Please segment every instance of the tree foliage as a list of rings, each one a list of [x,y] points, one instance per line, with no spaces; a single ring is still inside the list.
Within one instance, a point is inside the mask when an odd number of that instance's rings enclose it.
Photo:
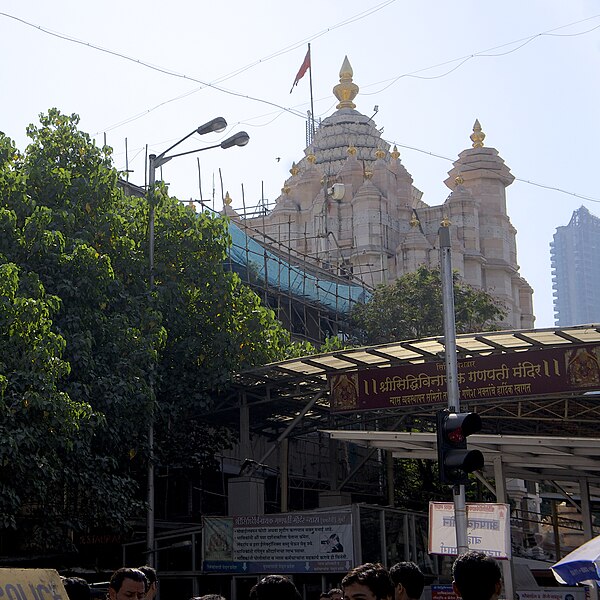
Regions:
[[[364,344],[379,344],[401,340],[418,339],[443,334],[443,312],[440,270],[433,270],[421,265],[415,272],[403,275],[390,284],[378,286],[373,295],[367,303],[354,306],[352,320],[356,329],[358,342]],[[506,313],[504,307],[486,291],[474,288],[463,282],[458,275],[453,274],[456,329],[458,333],[496,330]]]
[[[225,219],[208,214],[197,214],[157,185],[150,197],[156,208],[155,285],[150,292],[147,248],[148,200],[123,194],[107,147],[99,148],[78,127],[78,117],[51,110],[26,132],[32,141],[23,154],[0,132],[0,343],[3,347],[0,378],[0,528],[17,528],[30,549],[68,547],[71,533],[99,526],[120,529],[142,509],[149,414],[155,414],[157,455],[160,465],[190,470],[209,466],[217,450],[228,443],[231,435],[205,423],[203,416],[212,409],[214,393],[227,385],[232,371],[285,357],[290,348],[289,335],[239,278],[223,268],[228,239]]]

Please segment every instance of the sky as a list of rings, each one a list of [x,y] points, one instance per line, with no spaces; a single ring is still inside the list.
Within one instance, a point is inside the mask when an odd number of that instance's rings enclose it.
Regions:
[[[557,227],[568,223],[574,210],[583,205],[600,217],[597,141],[600,137],[600,3],[590,0],[505,0],[496,3],[477,0],[303,0],[232,0],[217,2],[182,0],[159,1],[4,0],[0,1],[0,129],[23,151],[28,143],[26,128],[51,108],[80,115],[80,127],[101,144],[111,145],[116,168],[130,171],[129,181],[144,186],[146,152],[159,154],[212,117],[223,116],[229,124],[224,133],[192,137],[177,148],[181,152],[216,144],[237,131],[246,130],[251,138],[246,148],[217,149],[175,159],[163,167],[162,177],[180,200],[200,199],[221,210],[222,191],[229,191],[235,208],[277,198],[294,162],[304,157],[306,112],[310,107],[309,73],[289,92],[310,42],[315,119],[332,115],[337,102],[332,92],[345,56],[349,58],[359,90],[356,110],[372,117],[385,140],[398,146],[402,161],[429,205],[440,205],[451,191],[442,183],[461,151],[470,147],[473,122],[478,118],[486,135],[485,145],[496,148],[517,180],[507,189],[507,212],[516,230],[519,272],[532,285],[536,327],[554,327],[549,244]]]

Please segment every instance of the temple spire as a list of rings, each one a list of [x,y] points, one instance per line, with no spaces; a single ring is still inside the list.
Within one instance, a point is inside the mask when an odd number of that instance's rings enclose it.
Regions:
[[[339,74],[340,76],[340,83],[333,88],[333,93],[339,101],[338,105],[335,107],[338,109],[347,108],[354,109],[356,106],[353,101],[357,94],[358,94],[359,88],[353,81],[353,70],[346,55]]]
[[[474,148],[481,148],[484,146],[483,142],[486,136],[482,129],[482,128],[477,118],[473,127],[473,132],[470,137],[473,143],[472,146]]]

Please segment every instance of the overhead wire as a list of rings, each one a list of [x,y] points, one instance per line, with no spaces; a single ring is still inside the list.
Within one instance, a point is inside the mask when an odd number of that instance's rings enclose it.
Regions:
[[[273,106],[281,110],[304,118],[304,114],[300,113],[292,108],[285,107],[271,101],[232,90],[222,87],[216,84],[227,80],[256,66],[295,49],[307,42],[318,38],[336,29],[355,22],[383,9],[397,0],[386,0],[338,23],[257,61],[210,82],[203,81],[195,77],[174,71],[168,68],[152,64],[146,61],[134,58],[123,53],[64,34],[56,32],[11,14],[0,11],[0,15],[14,20],[48,35],[117,57],[163,74],[201,84],[201,87],[171,99],[166,100],[151,108],[101,130],[107,132],[138,119],[164,105],[190,95],[208,87],[226,94]]]
[[[396,0],[387,0],[379,4],[299,41],[289,45],[258,60],[218,78],[213,82],[206,82],[194,77],[129,56],[123,53],[36,25],[22,18],[0,11],[0,15],[19,22],[49,35],[99,51],[167,75],[202,84],[200,87],[159,103],[153,107],[125,119],[102,130],[107,132],[138,119],[163,106],[191,95],[208,87],[227,94],[266,104],[278,109],[276,116],[262,125],[253,125],[247,122],[259,117],[242,120],[238,122],[258,127],[267,126],[286,112],[304,119],[306,115],[294,108],[284,107],[274,102],[218,86],[217,83],[227,80],[258,65],[296,49],[308,41],[316,39],[336,29],[362,19],[392,4]],[[570,34],[558,34],[557,31],[598,18],[600,13],[555,28],[454,59],[399,75],[390,80],[385,80],[364,86],[361,95],[368,96],[376,95],[386,90],[402,78],[409,77],[430,80],[445,77],[458,69],[471,59],[483,57],[499,57],[514,53],[541,36],[558,37],[575,37],[587,34],[600,28],[600,24],[587,30]],[[569,195],[593,202],[600,202],[600,199],[520,178],[514,178],[520,182]],[[451,64],[458,61],[458,64],[442,74],[428,77],[417,74]],[[395,145],[451,161],[450,158],[399,143]],[[391,82],[374,92],[365,92],[364,89],[387,82]],[[505,52],[489,54],[494,51],[516,44],[520,45]]]
[[[457,70],[473,58],[484,57],[490,58],[504,56],[515,52],[541,36],[560,37],[574,37],[586,34],[598,29],[600,25],[584,31],[571,34],[556,34],[552,32],[579,24],[600,17],[600,13],[589,17],[520,39],[507,42],[491,48],[475,52],[469,55],[449,60],[399,75],[391,79],[384,80],[362,86],[361,95],[368,96],[376,95],[384,91],[403,78],[413,78],[425,80],[439,79],[449,75]],[[239,73],[298,47],[307,41],[313,40],[343,25],[372,14],[375,10],[361,14],[326,29],[321,32],[294,44],[281,51],[276,52],[247,66],[240,69]],[[109,131],[127,123],[142,117],[163,105],[181,98],[177,97],[165,101],[150,109],[121,123],[112,126],[102,131]],[[459,63],[444,73],[432,76],[418,75],[421,73],[457,62]],[[365,92],[364,90],[388,81],[391,83],[374,92]],[[489,53],[515,44],[521,44],[506,52],[494,54]],[[303,113],[293,108],[289,111],[278,106],[285,112],[291,112],[296,116],[306,117]],[[386,2],[373,8],[380,10],[392,2]],[[224,79],[217,78],[216,82],[231,78],[227,75]],[[191,94],[205,88],[204,87],[194,89]],[[319,116],[325,115],[329,111],[322,111]],[[254,118],[242,120],[246,123]],[[327,98],[321,98],[315,101],[319,102]],[[249,126],[262,127],[254,125],[249,124]]]
[[[353,23],[381,10],[397,0],[387,0],[379,4],[344,20],[332,26],[325,28],[319,32],[297,41],[285,47],[234,71],[218,78],[214,81],[219,83],[244,72],[253,67],[290,52],[328,33],[346,25]]]
[[[544,184],[525,179],[519,177],[515,177],[515,181],[561,193],[592,202],[600,203],[600,198],[597,198],[590,196],[573,192],[554,186]],[[417,152],[453,163],[454,160],[446,156],[429,151],[413,146],[387,140],[384,140],[391,145],[395,145],[399,147]],[[492,170],[483,167],[482,170],[492,172]]]
[[[362,95],[376,95],[387,89],[396,83],[401,79],[406,77],[422,79],[438,79],[449,75],[470,60],[474,58],[487,57],[498,57],[507,55],[516,52],[534,40],[543,36],[562,37],[575,37],[586,34],[598,29],[599,25],[588,30],[571,34],[555,34],[553,32],[586,22],[595,19],[600,18],[600,13],[592,16],[557,27],[552,29],[498,45],[491,48],[453,59],[442,62],[435,65],[423,68],[396,76],[396,77],[368,85],[363,87],[372,87],[389,81],[390,83],[384,87],[374,92],[366,93],[362,92]],[[459,64],[448,71],[436,76],[421,76],[417,74],[451,64],[459,61]],[[520,45],[506,52],[494,54],[488,54],[495,51],[515,44]]]

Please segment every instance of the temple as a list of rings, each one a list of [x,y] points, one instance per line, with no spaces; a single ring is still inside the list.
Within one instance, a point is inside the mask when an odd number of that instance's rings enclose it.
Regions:
[[[399,151],[383,139],[372,118],[359,112],[354,102],[359,91],[347,56],[341,66],[339,82],[332,90],[338,101],[335,112],[318,124],[301,159],[293,165],[274,206],[261,214],[236,212],[227,201],[223,211],[250,234],[262,240],[269,239],[279,250],[283,247],[335,275],[358,281],[370,286],[387,283],[423,265],[434,268],[439,266],[438,230],[442,223],[450,225],[453,267],[468,284],[487,291],[503,304],[508,312],[502,326],[510,329],[533,328],[535,319],[532,304],[533,289],[520,274],[517,261],[516,234],[506,211],[506,189],[515,179],[496,149],[484,146],[485,133],[476,119],[470,138],[473,146],[460,152],[445,182],[452,193],[439,205],[427,205],[401,160]]]

